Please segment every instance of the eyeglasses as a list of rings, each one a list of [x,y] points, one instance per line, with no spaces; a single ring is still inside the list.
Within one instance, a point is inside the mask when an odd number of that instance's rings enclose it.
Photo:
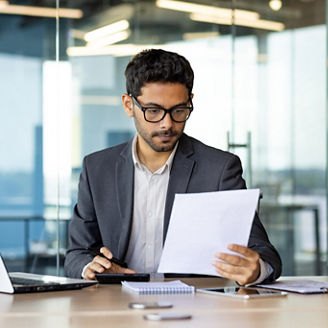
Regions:
[[[190,97],[189,99],[190,106],[182,105],[175,106],[169,109],[164,108],[155,106],[153,107],[144,107],[140,105],[140,104],[134,96],[130,95],[134,102],[140,110],[143,110],[144,118],[147,122],[156,123],[164,119],[164,118],[168,112],[173,122],[182,123],[186,121],[190,116],[190,115],[193,110],[193,105]]]

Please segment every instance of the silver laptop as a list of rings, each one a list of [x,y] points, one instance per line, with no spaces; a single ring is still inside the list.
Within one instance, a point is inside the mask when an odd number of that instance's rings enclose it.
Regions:
[[[92,285],[97,284],[97,281],[89,281],[81,279],[74,279],[62,277],[34,274],[18,272],[8,273],[8,272],[2,257],[0,253],[0,292],[13,294],[16,293],[41,292],[50,291],[64,290],[79,289]]]

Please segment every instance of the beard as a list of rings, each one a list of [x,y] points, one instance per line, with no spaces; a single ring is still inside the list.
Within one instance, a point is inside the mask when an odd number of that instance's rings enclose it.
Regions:
[[[168,129],[168,130],[161,131],[159,132],[155,132],[151,134],[151,139],[148,140],[144,138],[144,139],[147,143],[154,151],[159,152],[168,152],[173,150],[177,142],[181,136],[183,131],[180,133],[176,131],[172,131],[172,129]],[[174,138],[170,141],[166,143],[158,145],[154,142],[153,138],[157,137],[161,137],[159,136],[165,136],[172,137]]]
[[[182,129],[178,131],[177,130],[169,129],[161,131],[156,131],[149,134],[145,130],[141,125],[138,120],[134,116],[135,126],[136,128],[138,133],[149,146],[156,152],[168,152],[173,150],[177,142],[180,138],[183,133],[184,127],[184,123]],[[156,139],[159,139],[156,137],[163,137],[169,137],[171,138],[167,141],[161,141],[157,142]]]

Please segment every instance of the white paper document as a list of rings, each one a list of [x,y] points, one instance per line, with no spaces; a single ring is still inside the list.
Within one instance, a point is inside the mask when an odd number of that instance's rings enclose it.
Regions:
[[[306,279],[288,280],[283,280],[279,279],[281,280],[268,284],[258,284],[259,287],[274,289],[286,291],[300,293],[304,294],[323,293],[327,293],[328,291],[328,284],[327,282],[323,282]]]
[[[213,275],[220,276],[215,270],[211,262],[215,259],[214,255],[216,251],[231,253],[227,248],[227,245],[233,243],[247,246],[252,224],[259,198],[259,189],[250,189],[246,190],[241,190],[185,194],[176,194],[171,214],[170,222],[158,270],[161,273],[187,273]]]

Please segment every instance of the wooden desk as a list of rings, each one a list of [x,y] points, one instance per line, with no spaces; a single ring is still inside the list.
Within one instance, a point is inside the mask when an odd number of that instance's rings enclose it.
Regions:
[[[122,291],[120,285],[99,285],[76,291],[58,292],[12,295],[0,294],[0,327],[57,328],[75,327],[80,328],[90,327],[94,328],[111,327],[195,327],[199,328],[216,327],[240,327],[244,328],[271,327],[277,328],[292,327],[328,327],[328,294],[314,295],[306,295],[290,294],[286,297],[281,297],[264,299],[242,300],[197,293],[193,295],[188,294],[172,295],[137,295]],[[191,320],[177,321],[157,322],[145,321],[142,314],[156,312],[167,312],[165,311],[189,313],[193,316]],[[173,309],[159,310],[133,310],[128,308],[128,303],[135,301],[153,301],[156,300],[165,300],[174,303]],[[220,278],[201,278],[199,279],[181,279],[198,287],[224,286],[232,283]],[[320,277],[320,280],[328,281],[328,277]]]

